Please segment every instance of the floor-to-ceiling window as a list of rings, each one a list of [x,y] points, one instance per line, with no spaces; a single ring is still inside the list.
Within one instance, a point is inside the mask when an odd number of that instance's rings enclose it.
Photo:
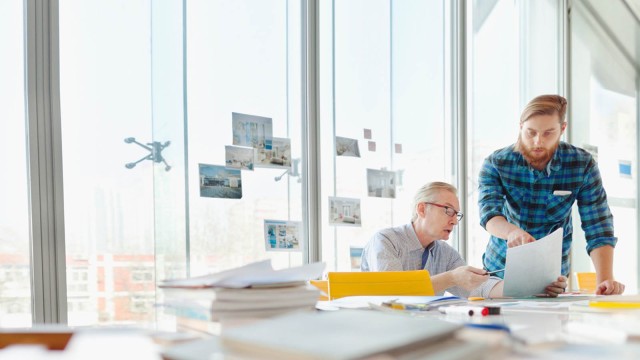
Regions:
[[[22,327],[30,325],[32,318],[29,243],[29,199],[28,195],[25,99],[25,87],[23,27],[23,2],[19,0],[0,1],[0,50],[3,54],[0,58],[0,144],[0,161],[2,168],[0,181],[0,327]]]
[[[446,172],[451,145],[448,129],[449,113],[445,108],[445,80],[448,69],[445,63],[445,30],[448,2],[442,1],[320,1],[320,65],[321,203],[321,235],[322,257],[328,264],[328,270],[358,270],[361,250],[373,233],[385,227],[408,223],[411,218],[411,201],[416,190],[428,181],[452,181],[452,175]]]
[[[147,150],[134,144],[132,138],[143,144],[152,143],[151,43],[151,1],[84,1],[64,0],[60,3],[60,78],[62,142],[64,190],[68,321],[70,325],[107,324],[152,320],[154,315],[155,290],[153,185],[152,162],[144,161],[131,168],[125,166],[149,154]]]
[[[186,19],[186,85],[188,120],[188,157],[191,269],[193,275],[223,270],[267,258],[278,268],[301,265],[307,241],[302,238],[302,148],[301,125],[304,120],[301,103],[301,5],[299,1],[268,0],[222,1],[195,0],[187,2]],[[216,178],[226,178],[232,182],[215,187]]]
[[[270,257],[278,268],[301,264],[306,246],[302,219],[301,128],[303,118],[301,103],[301,10],[299,1],[191,1],[187,2],[129,1],[103,2],[60,0],[60,66],[68,315],[70,325],[126,323],[155,320],[156,283],[166,278],[215,272]]]
[[[570,141],[590,151],[597,160],[610,207],[614,217],[615,234],[618,238],[614,259],[614,276],[626,286],[626,293],[636,293],[638,284],[637,197],[638,171],[637,163],[638,141],[638,84],[640,64],[639,48],[640,38],[640,24],[637,17],[633,16],[623,1],[602,2],[586,0],[573,3],[571,46],[572,44],[571,83]],[[574,219],[575,242],[572,251],[573,271],[593,271],[593,266],[585,251],[586,244],[583,233],[579,226],[579,219]]]
[[[478,204],[478,174],[485,158],[494,151],[514,143],[518,137],[520,112],[526,103],[536,95],[561,93],[560,85],[561,73],[561,51],[563,44],[560,2],[554,0],[528,1],[495,0],[491,1],[468,1],[467,46],[468,81],[467,86],[468,106],[467,133],[468,138],[466,146],[467,160],[467,215],[465,219],[468,226],[468,263],[482,268],[482,257],[490,235],[479,225]]]

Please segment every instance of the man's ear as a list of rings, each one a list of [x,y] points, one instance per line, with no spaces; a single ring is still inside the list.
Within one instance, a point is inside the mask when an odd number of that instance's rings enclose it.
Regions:
[[[426,214],[426,206],[427,204],[423,202],[420,202],[417,206],[417,207],[416,211],[419,217],[422,216],[424,217]]]
[[[562,123],[561,126],[561,134],[563,134],[567,126],[567,122],[566,121]]]

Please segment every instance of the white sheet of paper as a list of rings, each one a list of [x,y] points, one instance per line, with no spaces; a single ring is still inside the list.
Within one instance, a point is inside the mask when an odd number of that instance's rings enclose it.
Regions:
[[[560,228],[541,239],[531,243],[507,249],[507,253],[505,270],[503,295],[507,297],[526,297],[544,293],[544,289],[551,283],[557,280],[561,272],[563,229]]]

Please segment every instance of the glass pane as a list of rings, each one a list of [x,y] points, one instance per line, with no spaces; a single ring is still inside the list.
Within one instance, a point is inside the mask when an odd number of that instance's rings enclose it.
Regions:
[[[0,161],[3,170],[0,179],[0,241],[0,327],[30,327],[32,322],[31,307],[29,213],[28,206],[29,202],[28,187],[25,124],[24,54],[23,35],[23,1],[19,0],[0,1],[0,54],[0,91],[0,117],[2,124],[0,134]]]
[[[132,138],[144,145],[151,142],[152,109],[150,31],[150,1],[109,1],[61,0],[60,5],[60,68],[62,136],[67,272],[68,314],[69,325],[120,324],[153,320],[155,284],[153,220],[153,168],[163,165],[144,160],[130,170],[124,166],[150,154],[148,150],[124,139]]]
[[[448,115],[444,109],[445,80],[444,54],[446,41],[443,22],[444,2],[365,0],[333,2],[320,2],[320,115],[322,179],[321,183],[322,257],[330,270],[359,270],[359,251],[375,232],[383,228],[408,223],[411,218],[411,202],[415,191],[426,182],[437,180],[451,181],[450,175],[446,175],[445,153]]]
[[[553,0],[529,1],[500,0],[496,1],[468,1],[468,52],[469,108],[467,154],[468,194],[467,200],[468,208],[465,220],[469,227],[468,264],[482,268],[482,257],[490,236],[479,224],[477,188],[479,172],[485,158],[494,151],[512,144],[517,140],[520,114],[525,104],[535,96],[547,93],[559,94],[558,41],[558,2]],[[501,61],[495,61],[498,53]]]
[[[300,67],[301,61],[300,32],[300,1],[259,0],[249,1],[218,1],[197,0],[187,2],[187,64],[189,184],[189,217],[191,276],[223,270],[266,258],[272,259],[274,266],[281,268],[301,264],[305,244],[296,231],[296,226],[276,227],[269,235],[264,221],[298,222],[302,220],[300,162],[302,145],[301,132],[302,117]],[[253,116],[236,115],[236,125],[232,126],[234,113]],[[283,141],[270,140],[276,138],[289,139],[290,145]],[[252,146],[258,153],[254,162]]]
[[[625,285],[627,294],[637,293],[638,279],[637,207],[637,110],[638,102],[636,84],[638,73],[621,51],[625,39],[611,38],[612,31],[605,32],[602,28],[625,29],[624,36],[635,31],[640,34],[640,28],[624,6],[603,6],[597,2],[587,1],[587,5],[577,1],[572,16],[572,96],[571,137],[572,143],[588,149],[596,155],[603,183],[614,218],[615,235],[619,238],[615,249],[614,276]],[[574,240],[572,258],[573,271],[596,271],[585,250],[586,243],[582,229],[578,226],[580,217],[574,214]],[[610,17],[600,17],[605,9]],[[596,16],[605,22],[595,21]]]

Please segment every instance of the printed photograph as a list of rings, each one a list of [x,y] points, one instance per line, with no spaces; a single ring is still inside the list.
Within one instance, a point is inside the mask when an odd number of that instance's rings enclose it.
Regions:
[[[367,180],[368,196],[372,197],[389,198],[395,198],[396,190],[396,173],[391,171],[378,170],[372,169],[367,169]]]
[[[225,164],[227,168],[235,168],[243,170],[254,170],[254,166],[255,152],[254,148],[247,147],[233,146],[225,145]]]
[[[364,139],[372,139],[372,130],[370,129],[365,129],[367,128],[363,129],[364,133]]]
[[[363,247],[357,247],[351,246],[350,249],[350,254],[351,270],[360,270],[363,250]]]
[[[352,198],[329,197],[329,224],[339,226],[361,226],[361,214],[360,199]]]
[[[265,149],[270,150],[272,145],[272,118],[244,114],[232,112],[233,145],[252,147],[258,150],[261,149]]]
[[[291,168],[292,164],[291,157],[291,140],[287,138],[273,138],[271,150],[263,149],[257,149],[255,156],[255,167],[284,168]]]
[[[291,221],[265,220],[264,225],[265,243],[267,251],[300,251],[301,222]]]
[[[203,164],[199,164],[200,190],[200,197],[238,199],[242,198],[242,191],[241,170],[229,169],[224,166]]]
[[[358,140],[349,138],[335,136],[336,152],[336,156],[343,156],[360,157],[359,147],[358,144]]]
[[[371,152],[375,152],[376,150],[376,142],[374,141],[368,141],[368,150]]]

